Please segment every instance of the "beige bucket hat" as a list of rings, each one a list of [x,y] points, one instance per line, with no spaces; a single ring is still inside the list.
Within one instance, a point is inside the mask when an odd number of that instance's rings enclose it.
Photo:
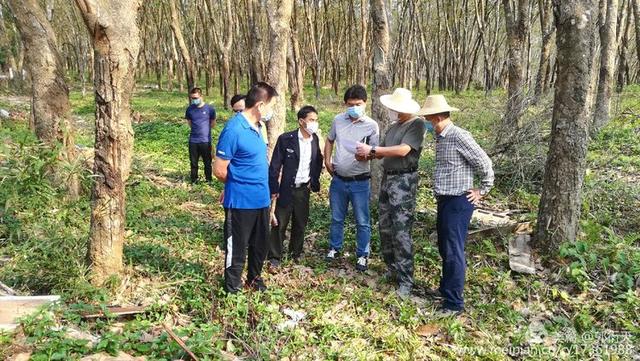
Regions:
[[[396,88],[392,94],[384,95],[380,96],[380,102],[386,107],[390,109],[399,113],[414,114],[420,109],[420,105],[412,97],[412,92],[404,88]]]
[[[423,107],[415,115],[429,115],[450,112],[459,111],[459,109],[454,107],[450,106],[443,95],[429,95],[426,100]]]

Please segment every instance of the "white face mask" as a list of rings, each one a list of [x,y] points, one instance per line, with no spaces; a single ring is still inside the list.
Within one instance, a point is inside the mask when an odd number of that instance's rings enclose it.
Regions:
[[[306,128],[305,126],[306,131],[310,134],[314,134],[318,131],[319,127],[319,123],[317,122],[309,122],[311,123],[306,123]]]
[[[387,109],[388,111],[389,120],[393,122],[398,120],[398,117],[399,113],[390,109]]]

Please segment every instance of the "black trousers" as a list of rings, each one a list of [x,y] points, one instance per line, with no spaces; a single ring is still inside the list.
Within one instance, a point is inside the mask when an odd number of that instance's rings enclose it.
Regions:
[[[278,226],[271,228],[269,253],[268,258],[280,261],[282,258],[284,240],[286,237],[286,231],[290,222],[292,223],[291,232],[291,238],[289,244],[289,254],[295,259],[300,257],[303,251],[304,234],[309,216],[309,206],[310,190],[308,186],[297,188],[292,190],[292,202],[288,205],[284,207],[276,205],[275,215],[278,221]]]
[[[192,183],[197,182],[198,178],[198,163],[200,158],[204,159],[203,160],[205,177],[207,182],[212,182],[212,147],[210,142],[204,143],[193,143],[189,142],[190,173],[190,179]]]
[[[224,275],[225,291],[233,293],[240,291],[242,287],[241,277],[245,262],[246,257],[248,260],[248,267],[247,282],[250,283],[260,277],[264,261],[266,257],[268,248],[268,243],[267,239],[269,230],[269,208],[255,209],[239,209],[227,208],[225,211],[225,223],[224,227],[225,247],[225,268]]]

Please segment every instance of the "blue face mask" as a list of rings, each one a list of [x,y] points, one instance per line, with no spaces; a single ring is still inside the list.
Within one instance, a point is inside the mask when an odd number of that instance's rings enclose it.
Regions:
[[[201,104],[201,99],[199,98],[194,98],[196,99],[191,99],[191,104],[197,106]]]
[[[425,125],[426,132],[433,134],[434,134],[434,128],[431,122],[426,120]]]
[[[352,118],[357,119],[363,116],[365,111],[365,107],[364,105],[362,106],[351,106],[347,108],[347,115]]]

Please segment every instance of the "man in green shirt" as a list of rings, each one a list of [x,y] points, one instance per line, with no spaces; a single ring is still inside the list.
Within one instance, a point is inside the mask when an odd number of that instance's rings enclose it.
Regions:
[[[412,228],[416,203],[416,196],[419,178],[418,173],[418,164],[422,149],[425,131],[425,123],[423,119],[413,115],[420,109],[419,104],[413,99],[410,90],[399,88],[389,95],[385,95],[380,98],[381,103],[388,109],[391,124],[379,147],[359,143],[357,147],[357,155],[372,158],[383,159],[383,176],[380,189],[379,200],[379,232],[381,244],[382,255],[388,269],[387,274],[388,278],[397,282],[399,287],[396,293],[403,298],[410,295],[413,284],[413,253]]]

